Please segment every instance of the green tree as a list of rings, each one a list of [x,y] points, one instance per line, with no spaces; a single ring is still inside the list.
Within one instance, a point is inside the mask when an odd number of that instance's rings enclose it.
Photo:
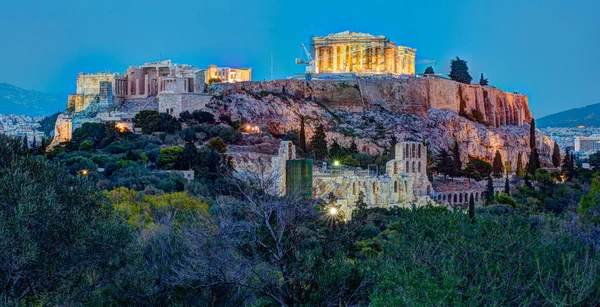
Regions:
[[[596,153],[590,155],[589,158],[589,162],[590,166],[594,169],[599,169],[600,167],[600,152],[596,152]],[[564,157],[564,159],[566,159],[568,158],[567,153],[566,153]]]
[[[182,155],[184,151],[182,147],[176,146],[170,146],[161,149],[158,157],[157,164],[161,167],[168,169],[177,169],[181,168],[179,164]]]
[[[489,84],[489,82],[487,78],[484,78],[484,76],[482,72],[481,75],[479,83],[482,86],[488,86]]]
[[[485,161],[478,159],[471,159],[467,164],[465,168],[464,174],[469,178],[479,181],[489,176],[492,172],[492,165]]]
[[[570,153],[568,149],[565,149],[565,156],[564,154],[562,169],[562,173],[567,179],[569,181],[576,177],[575,161],[574,156]]]
[[[302,153],[306,153],[307,150],[306,145],[306,141],[305,122],[305,116],[301,115],[303,116],[300,116],[300,124],[299,141],[300,149],[304,152]]]
[[[462,167],[462,163],[460,157],[460,148],[457,140],[455,137],[453,145],[451,148],[453,165],[453,169],[454,175],[452,176],[459,176],[461,173]]]
[[[329,149],[329,157],[333,159],[341,159],[344,155],[344,151],[340,145],[338,144],[336,140],[334,140]]]
[[[461,60],[457,55],[456,59],[452,60],[451,63],[451,71],[449,75],[450,78],[455,81],[467,84],[471,84],[472,78],[469,73],[468,70],[467,62],[465,60]]]
[[[84,151],[93,152],[94,150],[94,146],[93,142],[89,140],[86,140],[82,142],[79,147],[79,151]]]
[[[498,149],[496,152],[493,161],[493,173],[500,175],[504,173],[504,165],[502,161],[502,157]]]
[[[585,217],[589,220],[596,225],[600,225],[600,178],[598,173],[594,174],[594,178],[595,177],[592,181],[591,189],[586,195],[581,198],[577,212],[581,215]]]
[[[355,203],[355,208],[352,212],[352,216],[353,220],[362,220],[366,219],[367,211],[367,205],[365,201],[365,195],[363,191],[359,191],[357,199]]]
[[[540,166],[540,162],[536,144],[536,135],[535,120],[532,118],[530,125],[530,150],[531,148],[530,155],[528,165],[528,173],[534,175],[536,170],[541,167]]]
[[[215,152],[223,154],[227,151],[227,147],[221,138],[217,136],[212,138],[206,143],[206,147],[215,151]]]
[[[443,174],[446,179],[446,176],[454,176],[455,172],[455,168],[454,165],[453,160],[448,151],[444,149],[441,149],[440,152],[436,158],[435,163],[435,170],[441,174]]]
[[[506,195],[510,195],[510,185],[508,177],[508,174],[505,178],[504,192]]]
[[[58,164],[34,157],[22,155],[12,149],[12,141],[6,142],[0,136],[0,152],[13,151],[12,155],[1,155],[0,168],[0,280],[2,284],[1,305],[85,305],[84,301],[94,295],[98,290],[109,286],[118,274],[120,267],[126,265],[126,252],[135,244],[127,229],[120,223],[111,218],[112,211],[104,205],[94,183],[86,177],[73,177]]]
[[[475,203],[473,194],[470,194],[469,201],[468,212],[469,218],[473,224],[474,221],[475,215]]]
[[[426,75],[430,74],[434,74],[435,73],[434,70],[432,66],[429,66],[425,69],[424,74]]]
[[[486,189],[485,193],[485,197],[488,204],[492,203],[494,199],[494,189],[493,180],[491,176],[488,176]]]
[[[316,128],[315,132],[311,139],[311,149],[314,154],[316,159],[322,160],[327,156],[328,152],[327,143],[326,139],[324,126],[320,123]]]
[[[158,111],[152,110],[142,110],[134,116],[132,120],[137,128],[141,128],[143,134],[150,134],[157,131],[160,131],[161,123],[161,119]]]
[[[554,144],[552,156],[552,162],[554,167],[560,167],[561,163],[561,156],[560,149],[557,142],[554,142]]]
[[[516,174],[517,176],[522,177],[523,173],[523,167],[522,154],[520,151],[517,158]]]

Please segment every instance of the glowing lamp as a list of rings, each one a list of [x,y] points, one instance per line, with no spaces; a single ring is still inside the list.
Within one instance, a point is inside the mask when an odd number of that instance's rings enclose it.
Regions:
[[[330,207],[329,210],[329,215],[334,216],[336,216],[338,213],[338,209],[335,207]]]
[[[336,160],[334,160],[333,163],[333,165],[337,167],[338,166],[340,166],[340,161]]]

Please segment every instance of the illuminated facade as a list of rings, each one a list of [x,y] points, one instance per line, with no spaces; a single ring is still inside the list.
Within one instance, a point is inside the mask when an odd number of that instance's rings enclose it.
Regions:
[[[251,81],[251,68],[239,68],[219,67],[211,64],[206,71],[205,79],[208,83],[210,79],[217,79],[221,80],[220,82],[230,83],[237,82],[247,81]]]
[[[362,74],[407,74],[411,75],[415,74],[415,63],[416,49],[397,45],[382,35],[375,36],[370,34],[346,31],[321,37],[314,37],[312,46],[315,53],[315,72],[319,74],[351,73]]]

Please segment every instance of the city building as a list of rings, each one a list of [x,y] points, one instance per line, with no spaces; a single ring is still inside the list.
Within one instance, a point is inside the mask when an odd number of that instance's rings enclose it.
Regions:
[[[320,37],[313,37],[312,47],[315,55],[314,59],[315,73],[320,74],[333,74],[344,73],[367,74],[380,74],[415,75],[415,65],[416,49],[397,45],[382,35],[375,36],[370,34],[345,31],[338,33]]]
[[[590,136],[576,136],[575,139],[574,150],[577,152],[581,152],[594,153],[600,151],[600,134],[593,134]]]
[[[211,82],[210,79],[214,80],[218,79],[218,82],[229,83],[247,81],[251,81],[252,69],[250,68],[239,68],[221,67],[211,64],[205,72],[206,82]]]

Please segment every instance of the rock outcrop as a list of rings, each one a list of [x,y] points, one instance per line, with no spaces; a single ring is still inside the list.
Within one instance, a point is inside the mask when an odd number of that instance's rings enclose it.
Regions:
[[[265,126],[273,135],[283,135],[286,131],[299,130],[299,116],[308,117],[307,137],[312,136],[312,129],[320,123],[327,128],[328,141],[336,140],[340,145],[349,147],[354,139],[361,152],[372,154],[382,153],[388,147],[392,134],[399,140],[427,142],[434,155],[442,149],[449,149],[455,138],[461,147],[461,160],[465,163],[471,158],[479,158],[491,161],[496,150],[500,151],[503,158],[515,167],[518,154],[522,152],[523,162],[527,162],[529,151],[529,124],[531,117],[527,97],[521,94],[509,93],[490,87],[463,84],[444,79],[415,78],[399,79],[366,78],[362,77],[352,81],[317,81],[281,80],[266,82],[247,82],[220,85],[212,89],[214,97],[206,107],[217,115],[227,114],[233,119]],[[537,138],[542,163],[549,166],[553,141],[538,131]],[[472,121],[473,110],[481,112],[480,122]]]

